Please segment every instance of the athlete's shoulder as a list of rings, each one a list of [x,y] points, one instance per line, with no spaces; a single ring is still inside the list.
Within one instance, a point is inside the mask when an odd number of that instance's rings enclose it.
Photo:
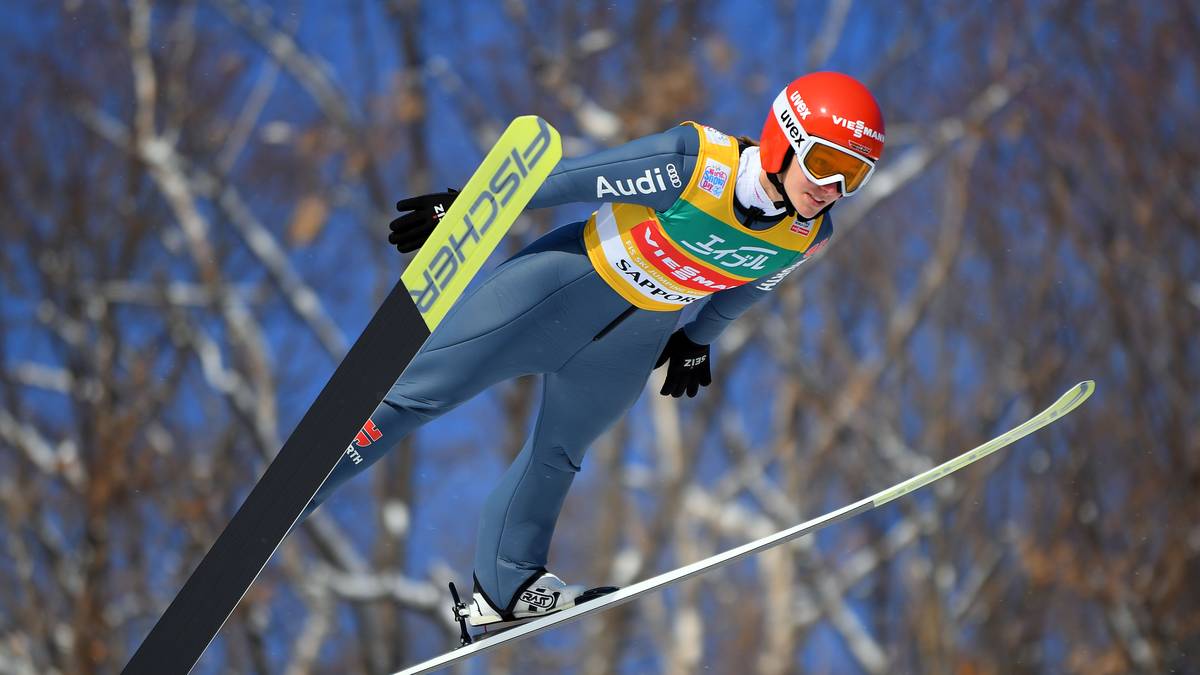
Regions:
[[[819,216],[819,230],[804,252],[803,259],[810,259],[819,253],[831,239],[834,233],[834,222],[832,216],[832,209],[828,209]]]
[[[699,131],[690,124],[685,123],[666,130],[651,137],[659,147],[660,153],[673,153],[684,156],[695,156],[699,153],[700,147]]]
[[[688,152],[698,155],[702,141],[709,146],[722,146],[732,148],[736,148],[739,154],[752,145],[757,145],[756,141],[743,136],[737,136],[700,122],[692,121],[687,121],[680,124],[675,130],[682,139],[686,139]]]
[[[700,122],[689,121],[682,124],[681,127],[693,130],[698,146],[701,136],[707,144],[711,146],[718,146],[733,147],[741,149],[744,140],[746,144],[752,143],[749,140],[734,136],[718,129]]]

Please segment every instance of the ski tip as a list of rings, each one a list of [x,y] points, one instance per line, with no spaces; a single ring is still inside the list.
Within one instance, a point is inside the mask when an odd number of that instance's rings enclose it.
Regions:
[[[1055,403],[1055,408],[1059,408],[1058,415],[1062,415],[1073,410],[1089,398],[1095,390],[1096,384],[1094,380],[1084,380],[1073,387],[1061,396],[1059,401]]]
[[[539,116],[531,114],[516,117],[511,121],[504,133],[511,131],[515,133],[531,133],[536,136],[546,135],[549,140],[549,147],[551,154],[555,156],[555,163],[561,158],[562,151],[561,146],[561,135],[555,127]]]

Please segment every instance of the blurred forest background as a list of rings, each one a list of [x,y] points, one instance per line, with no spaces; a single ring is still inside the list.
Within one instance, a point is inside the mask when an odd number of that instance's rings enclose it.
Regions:
[[[994,436],[1084,378],[1098,381],[1098,393],[1075,414],[1003,453],[891,506],[737,565],[476,662],[461,673],[1200,673],[1200,352],[1200,72],[1200,8],[1191,1],[890,2],[263,0],[7,0],[0,9],[0,673],[117,673],[309,405],[406,263],[384,240],[395,199],[462,184],[504,124],[517,114],[538,113],[563,131],[567,155],[585,154],[692,119],[756,138],[776,91],[811,69],[840,69],[868,82],[886,110],[888,149],[870,188],[835,208],[839,231],[828,251],[727,331],[714,349],[715,384],[692,401],[658,397],[659,370],[633,412],[592,448],[560,522],[550,564],[570,582],[626,584],[794,524],[869,494]],[[389,673],[454,645],[444,582],[467,583],[479,504],[524,438],[539,383],[526,378],[500,386],[425,429],[343,490],[286,541],[194,671],[198,673]],[[525,214],[505,244],[506,253],[592,209],[588,204]]]

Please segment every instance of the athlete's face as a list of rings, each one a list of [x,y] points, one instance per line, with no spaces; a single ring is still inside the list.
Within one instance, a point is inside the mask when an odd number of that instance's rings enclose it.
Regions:
[[[840,184],[835,183],[823,186],[810,182],[794,158],[783,176],[783,183],[789,198],[799,215],[805,218],[811,218],[827,206],[841,197]]]

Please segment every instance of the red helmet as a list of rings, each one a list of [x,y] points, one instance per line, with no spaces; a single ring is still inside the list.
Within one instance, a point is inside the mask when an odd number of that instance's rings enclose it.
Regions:
[[[770,174],[778,174],[783,170],[790,151],[794,151],[809,179],[818,184],[840,182],[844,194],[851,194],[865,184],[882,153],[885,141],[883,116],[876,100],[864,85],[852,77],[837,72],[818,72],[796,78],[779,93],[764,125],[760,141],[760,158],[763,169]]]

